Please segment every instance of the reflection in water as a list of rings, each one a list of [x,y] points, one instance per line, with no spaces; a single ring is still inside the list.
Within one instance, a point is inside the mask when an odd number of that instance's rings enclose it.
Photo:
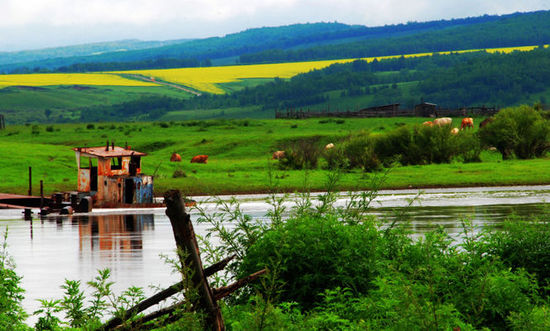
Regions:
[[[80,251],[109,250],[117,250],[124,251],[141,250],[143,246],[142,232],[145,230],[154,230],[154,220],[152,214],[146,215],[110,215],[82,216],[72,220],[78,222],[80,245]]]
[[[535,203],[537,204],[499,205],[450,206],[414,206],[405,208],[378,208],[372,213],[389,223],[398,218],[396,213],[405,214],[405,218],[408,222],[407,227],[415,233],[420,234],[432,230],[441,225],[449,234],[455,234],[462,231],[461,221],[466,220],[470,221],[473,226],[480,228],[502,223],[504,220],[515,217],[519,217],[523,219],[530,219],[546,217],[550,214],[550,210],[547,204]]]
[[[31,313],[40,307],[37,299],[60,299],[64,293],[60,287],[66,279],[82,281],[82,288],[88,295],[90,290],[85,284],[96,276],[99,269],[110,268],[114,292],[119,294],[130,286],[142,286],[147,294],[152,294],[148,286],[153,284],[166,286],[177,281],[177,275],[171,273],[170,266],[164,263],[159,254],[172,256],[175,248],[170,226],[164,215],[142,214],[104,214],[49,216],[27,222],[19,215],[19,219],[0,220],[0,234],[9,226],[8,251],[17,263],[16,271],[23,276],[22,285],[26,292],[23,304],[26,310]],[[36,321],[36,317],[29,317],[30,325]]]

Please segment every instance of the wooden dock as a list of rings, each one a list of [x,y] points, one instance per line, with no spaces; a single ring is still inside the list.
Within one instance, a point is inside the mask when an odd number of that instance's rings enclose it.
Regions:
[[[5,193],[0,193],[0,209],[15,209],[36,208],[40,208],[41,204],[41,196],[35,196],[21,195]],[[49,202],[50,199],[45,198],[44,201],[45,204]]]

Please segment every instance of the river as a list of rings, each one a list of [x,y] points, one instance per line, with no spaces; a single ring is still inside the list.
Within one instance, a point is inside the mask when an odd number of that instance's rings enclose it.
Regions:
[[[8,228],[8,252],[15,260],[17,273],[23,277],[22,285],[25,290],[24,308],[31,313],[40,307],[37,299],[61,298],[63,294],[61,287],[65,279],[81,280],[84,285],[96,275],[98,269],[109,268],[112,274],[111,280],[115,282],[114,289],[117,294],[131,285],[143,287],[148,295],[154,292],[150,285],[166,287],[179,280],[177,276],[159,255],[174,257],[175,246],[170,224],[162,209],[134,210],[102,210],[98,209],[89,214],[66,216],[49,216],[42,218],[35,217],[32,221],[24,220],[20,210],[0,210],[0,234]],[[453,236],[461,231],[460,220],[467,218],[478,228],[501,222],[512,214],[524,217],[548,213],[546,201],[550,201],[550,185],[505,187],[410,190],[381,191],[371,205],[373,214],[385,219],[391,220],[393,212],[412,203],[407,212],[411,220],[408,225],[417,235],[441,225]],[[270,207],[265,201],[266,195],[243,195],[236,197],[243,212],[257,218],[262,218]],[[217,211],[216,206],[209,198],[195,197],[197,201],[209,212]],[[197,234],[205,234],[207,226],[194,222]],[[348,196],[343,194],[335,204],[344,205]],[[292,209],[294,196],[290,196],[285,206]],[[198,218],[197,210],[191,210],[192,221]],[[31,317],[28,321],[32,325],[37,318]],[[226,200],[230,197],[219,197]]]

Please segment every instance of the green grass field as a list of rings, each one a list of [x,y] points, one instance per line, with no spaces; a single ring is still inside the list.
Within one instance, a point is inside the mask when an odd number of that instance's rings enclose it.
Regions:
[[[66,120],[72,120],[79,108],[98,105],[112,105],[137,99],[144,96],[167,96],[179,98],[187,98],[191,95],[184,91],[164,86],[146,87],[104,86],[79,86],[18,87],[8,87],[0,90],[0,113],[4,114],[8,123],[23,123],[27,122],[42,123],[47,121],[52,122],[63,122],[60,116]],[[45,110],[51,111],[50,116],[46,117]]]
[[[376,133],[384,132],[405,124],[424,122],[424,118],[378,118],[374,119],[346,119],[341,125],[334,121],[323,123],[320,119],[298,120],[223,120],[147,123],[96,123],[92,129],[85,124],[29,125],[9,126],[0,133],[0,192],[23,193],[27,191],[29,165],[33,168],[34,187],[37,188],[40,180],[44,180],[46,193],[62,190],[74,190],[76,186],[76,164],[72,147],[79,146],[102,146],[108,140],[120,145],[127,143],[137,150],[149,153],[143,160],[143,172],[155,175],[155,190],[158,195],[168,189],[177,188],[190,195],[228,194],[250,192],[265,192],[269,186],[269,168],[279,189],[283,191],[298,191],[308,187],[312,190],[324,190],[329,171],[321,168],[312,171],[278,170],[278,161],[271,160],[271,154],[289,140],[304,137],[319,136],[321,143],[333,142],[354,132],[366,130]],[[550,173],[548,169],[548,159],[502,161],[499,153],[484,151],[482,155],[483,163],[456,163],[436,165],[396,167],[391,170],[384,187],[392,188],[489,185],[550,184]],[[341,174],[339,189],[345,190],[367,189],[374,174],[355,169]],[[198,154],[208,154],[208,164],[189,164],[191,157]],[[180,163],[170,163],[169,159],[172,152],[178,152],[184,160]],[[172,178],[175,170],[182,170],[186,177]]]

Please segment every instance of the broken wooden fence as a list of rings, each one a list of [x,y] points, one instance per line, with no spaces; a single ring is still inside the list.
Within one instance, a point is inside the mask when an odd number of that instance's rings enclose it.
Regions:
[[[177,321],[179,317],[176,312],[183,307],[186,303],[190,303],[193,311],[202,313],[206,316],[205,321],[205,327],[212,330],[225,330],[224,322],[217,301],[227,296],[265,273],[266,269],[261,270],[242,279],[230,285],[214,289],[210,287],[207,278],[224,268],[235,256],[229,257],[203,270],[198,246],[190,217],[185,211],[184,203],[181,194],[178,190],[169,190],[165,195],[166,213],[170,220],[174,235],[182,269],[191,268],[189,273],[190,277],[186,279],[187,274],[182,274],[185,279],[144,300],[127,310],[123,316],[113,318],[105,323],[101,328],[103,330],[147,328],[144,324],[152,321],[159,320],[159,324],[151,324],[151,327],[157,327]],[[197,299],[187,298],[183,301],[140,317],[129,322],[124,322],[129,318],[145,310],[182,291],[185,286],[184,282],[190,283],[189,288],[195,288],[198,292]]]

